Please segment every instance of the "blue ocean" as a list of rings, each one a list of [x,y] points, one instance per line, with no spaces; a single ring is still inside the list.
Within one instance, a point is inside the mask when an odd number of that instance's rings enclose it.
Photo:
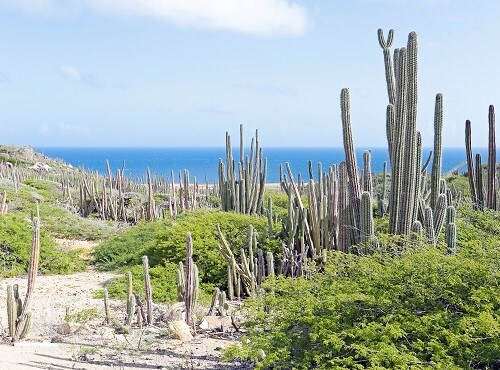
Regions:
[[[59,158],[76,167],[80,166],[101,173],[106,173],[106,160],[108,160],[113,171],[122,168],[123,161],[125,161],[126,174],[132,178],[143,177],[148,166],[153,173],[166,177],[170,176],[171,169],[176,173],[180,170],[189,169],[191,180],[195,175],[199,182],[204,182],[205,176],[210,183],[217,182],[218,158],[225,159],[225,148],[71,148],[39,147],[35,149],[52,158]],[[289,162],[294,175],[301,174],[306,177],[308,173],[308,161],[312,160],[316,174],[317,163],[321,162],[324,169],[335,163],[339,163],[344,160],[344,153],[343,148],[264,148],[264,155],[268,160],[268,166],[267,183],[279,182],[279,165]],[[466,156],[464,148],[444,148],[443,153],[443,173],[447,172],[465,161]],[[371,148],[372,160],[372,171],[377,172],[382,172],[384,160],[388,162],[387,149],[383,148]],[[487,159],[487,148],[475,148],[473,153],[481,153],[484,163]],[[362,156],[365,148],[357,148],[357,155],[358,166],[362,167]],[[424,148],[423,160],[424,162],[432,148]],[[239,159],[239,150],[234,150],[234,158]],[[462,166],[459,171],[464,171],[467,166]],[[245,154],[250,154],[248,149]]]

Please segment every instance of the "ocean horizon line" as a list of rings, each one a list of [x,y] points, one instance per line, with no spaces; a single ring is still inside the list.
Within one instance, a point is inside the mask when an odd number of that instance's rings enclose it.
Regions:
[[[122,149],[120,150],[127,149],[162,149],[160,150],[169,149],[199,149],[203,150],[210,149],[225,149],[225,146],[29,146],[36,150],[53,149]],[[263,150],[270,149],[306,149],[310,150],[343,149],[343,146],[312,146],[308,147],[306,146],[260,146]],[[357,146],[356,151],[361,149],[365,150],[374,149],[378,150],[383,149],[387,150],[387,146]],[[442,146],[443,149],[461,149],[465,150],[464,146]],[[473,146],[472,149],[487,149],[487,146]],[[433,149],[433,146],[423,146],[422,149]],[[239,146],[233,146],[233,150],[239,149]],[[250,146],[245,146],[244,149],[250,149]],[[14,145],[17,146],[24,146],[22,145]]]

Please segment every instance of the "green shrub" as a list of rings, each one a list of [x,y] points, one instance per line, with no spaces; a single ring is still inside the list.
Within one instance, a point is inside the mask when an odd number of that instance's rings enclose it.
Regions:
[[[242,340],[242,348],[233,346],[225,355],[252,359],[257,362],[259,368],[292,369],[432,368],[447,369],[492,368],[500,366],[500,262],[499,245],[484,243],[481,248],[459,250],[458,255],[448,255],[435,248],[425,247],[407,250],[400,258],[384,254],[363,257],[335,252],[330,253],[324,273],[313,275],[311,279],[279,279],[267,281],[264,286],[269,293],[245,303],[250,317],[247,326],[251,332]]]
[[[103,242],[96,247],[93,253],[93,260],[101,270],[112,270],[131,267],[131,266],[141,264],[141,258],[151,248],[155,245],[158,235],[163,228],[167,227],[171,222],[159,221],[155,222],[141,223],[135,227],[131,227],[124,231]]]
[[[167,264],[151,267],[149,271],[151,279],[153,299],[156,302],[163,302],[172,303],[177,301],[177,292],[176,285],[177,271],[178,265],[171,263],[165,263]],[[134,292],[139,294],[141,297],[145,297],[145,292],[142,266],[136,264],[126,271],[131,271],[133,278],[133,288]],[[125,275],[112,281],[107,288],[110,296],[114,298],[125,299],[126,297],[126,286]]]
[[[0,275],[5,276],[12,276],[24,273],[27,271],[30,259],[30,254],[33,232],[32,224],[29,219],[16,214],[8,214],[0,218]],[[41,245],[39,265],[39,269],[41,273],[62,274],[83,270],[85,267],[85,262],[78,257],[78,251],[60,251],[56,249],[54,241],[41,230]]]
[[[194,257],[199,269],[201,282],[221,287],[226,284],[226,264],[217,247],[219,243],[217,235],[216,225],[220,224],[222,231],[235,252],[247,244],[249,225],[254,225],[255,229],[259,234],[259,245],[265,250],[278,251],[279,241],[266,238],[267,222],[265,218],[259,218],[251,216],[225,212],[200,210],[195,212],[185,213],[173,221],[160,221],[153,223],[142,224],[137,227],[132,228],[109,240],[104,242],[95,249],[94,260],[99,267],[106,270],[111,270],[134,264],[140,264],[142,255],[148,255],[151,266],[161,265],[167,262],[176,264],[185,259],[186,239],[187,231],[192,234],[194,250]]]

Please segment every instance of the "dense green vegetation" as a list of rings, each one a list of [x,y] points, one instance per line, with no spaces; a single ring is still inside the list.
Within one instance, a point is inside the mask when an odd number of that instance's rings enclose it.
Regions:
[[[493,369],[500,365],[500,218],[499,213],[481,213],[466,209],[462,215],[458,238],[459,249],[456,255],[447,254],[444,250],[425,245],[407,250],[399,256],[387,253],[380,253],[364,256],[331,252],[323,272],[314,274],[310,279],[270,279],[263,285],[267,293],[262,292],[257,298],[247,301],[244,308],[250,318],[246,325],[250,332],[242,341],[242,347],[233,347],[226,355],[253,359],[262,368],[295,369],[429,368],[452,369],[483,368]]]
[[[177,293],[176,282],[178,265],[171,263],[166,263],[163,265],[157,265],[149,269],[151,279],[153,299],[156,302],[165,302],[172,303],[177,302]],[[138,293],[141,297],[145,297],[145,291],[143,279],[143,273],[142,266],[138,265],[135,265],[126,270],[131,271],[133,278],[133,288],[134,292]],[[126,286],[125,275],[111,282],[107,287],[110,296],[121,299],[126,299]]]
[[[260,286],[256,297],[245,300],[241,312],[249,319],[245,324],[248,330],[240,345],[226,351],[225,356],[251,359],[260,368],[287,369],[423,368],[456,369],[478,368],[493,369],[500,365],[500,213],[491,211],[474,211],[467,196],[468,186],[466,176],[447,177],[448,186],[461,192],[465,198],[458,209],[457,226],[457,252],[451,255],[447,250],[442,232],[435,247],[428,245],[422,237],[411,241],[405,236],[389,235],[388,216],[374,219],[379,245],[352,246],[351,254],[330,251],[326,262],[316,270],[311,262],[309,278],[269,278]],[[6,190],[9,203],[9,214],[0,217],[0,276],[11,276],[26,273],[32,236],[31,217],[35,214],[38,201],[42,223],[40,267],[41,273],[70,273],[84,269],[87,263],[80,258],[79,251],[60,250],[54,241],[55,237],[102,241],[92,254],[92,262],[100,269],[122,273],[132,271],[135,292],[144,297],[141,256],[148,255],[154,302],[177,302],[176,280],[179,263],[185,259],[186,233],[192,233],[195,260],[200,272],[200,302],[207,304],[215,287],[227,289],[227,264],[219,251],[216,225],[219,224],[235,255],[247,245],[249,225],[253,225],[258,234],[258,247],[280,259],[283,237],[281,219],[288,217],[289,197],[282,191],[266,190],[264,196],[266,208],[268,197],[272,198],[273,212],[278,218],[270,234],[266,217],[211,210],[199,210],[180,214],[177,218],[140,223],[136,226],[122,228],[120,223],[79,217],[72,205],[63,200],[59,182],[31,178],[18,185],[17,191],[10,180],[0,181],[0,193]],[[111,297],[125,298],[126,280],[120,276],[107,287]],[[308,200],[305,194],[302,200],[307,207]]]
[[[116,231],[118,226],[99,220],[81,218],[74,213],[71,208],[61,201],[61,195],[60,184],[51,180],[28,179],[18,185],[17,192],[13,181],[2,179],[0,183],[0,193],[7,192],[8,210],[7,215],[0,217],[0,276],[13,276],[24,273],[29,263],[29,254],[32,238],[32,225],[30,218],[36,214],[36,205],[38,201],[42,228],[41,238],[40,273],[57,274],[64,274],[82,271],[88,263],[80,258],[80,251],[61,249],[57,247],[54,238],[61,238],[91,240],[106,239]]]
[[[20,274],[25,273],[29,263],[33,229],[30,219],[17,214],[7,215],[0,217],[0,276],[14,276]],[[49,236],[44,233],[41,236],[41,244],[40,263],[39,270],[43,273],[69,273],[81,270],[87,265],[78,255],[79,251],[60,251],[56,249],[55,244]]]
[[[141,225],[129,229],[99,245],[94,252],[94,260],[97,265],[104,270],[125,269],[135,265],[140,265],[142,255],[148,255],[151,266],[163,265],[167,262],[177,264],[185,259],[186,239],[187,231],[192,234],[194,249],[194,258],[200,272],[200,282],[222,287],[226,284],[227,278],[226,263],[217,248],[219,243],[217,235],[216,225],[220,224],[221,228],[229,242],[236,252],[247,243],[249,225],[253,225],[259,234],[259,245],[266,251],[278,252],[280,247],[277,240],[267,237],[267,219],[228,212],[199,210],[195,212],[185,213],[175,220],[161,221],[139,224]]]

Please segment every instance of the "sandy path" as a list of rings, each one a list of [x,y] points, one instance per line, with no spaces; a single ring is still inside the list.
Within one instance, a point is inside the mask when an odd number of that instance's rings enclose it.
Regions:
[[[103,289],[105,283],[116,276],[114,274],[89,270],[89,271],[68,275],[56,275],[38,276],[36,282],[32,303],[32,325],[30,331],[30,338],[35,338],[40,337],[45,338],[57,334],[54,328],[64,322],[64,318],[67,306],[71,312],[78,312],[82,310],[94,307],[101,311],[102,300],[92,298],[95,292]],[[26,291],[27,277],[6,279],[1,282],[1,291],[6,293],[6,288],[8,284],[18,284],[20,289],[20,294],[23,298]],[[6,312],[6,299],[0,299],[0,312]],[[7,319],[5,315],[1,315],[1,324],[3,328],[7,328]]]
[[[9,344],[0,344],[0,370],[35,369],[107,369],[113,368],[126,369],[247,369],[252,367],[236,363],[223,363],[220,359],[220,349],[235,342],[226,337],[218,338],[216,333],[200,335],[188,343],[168,338],[165,328],[153,327],[142,329],[135,329],[129,334],[117,334],[111,326],[103,324],[103,300],[93,298],[95,292],[103,289],[105,283],[117,275],[90,270],[70,275],[58,275],[38,276],[32,303],[32,326],[27,339],[13,346]],[[67,306],[72,314],[86,309],[95,308],[98,314],[86,323],[81,325],[76,333],[65,335],[60,334]],[[5,297],[7,284],[19,284],[21,296],[24,296],[27,281],[26,277],[6,279],[0,282],[1,297]],[[124,302],[111,300],[112,315],[122,321],[124,313]],[[7,325],[6,314],[6,299],[0,298],[0,315],[1,331],[5,334]]]

